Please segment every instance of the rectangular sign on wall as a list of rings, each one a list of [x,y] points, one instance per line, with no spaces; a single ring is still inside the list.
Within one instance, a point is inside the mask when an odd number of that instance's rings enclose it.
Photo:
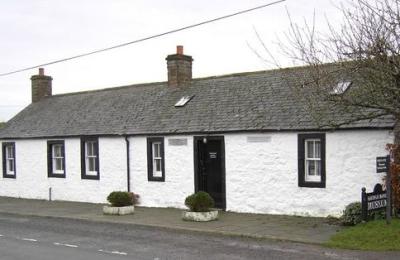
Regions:
[[[376,157],[376,169],[377,173],[387,172],[389,167],[388,166],[388,161],[387,156],[383,157]]]

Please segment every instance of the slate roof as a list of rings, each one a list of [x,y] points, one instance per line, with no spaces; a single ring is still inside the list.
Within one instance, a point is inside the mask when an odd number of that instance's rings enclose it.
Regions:
[[[76,93],[56,95],[31,104],[8,122],[6,126],[0,130],[0,138],[4,139],[93,135],[152,135],[188,133],[208,133],[246,131],[309,131],[318,129],[319,125],[314,121],[301,102],[293,94],[290,84],[299,84],[295,79],[304,72],[304,68],[295,68],[228,75],[224,76],[194,79],[190,86],[182,88],[169,88],[167,82],[142,84]],[[394,124],[392,117],[383,117],[378,119],[357,122],[346,125],[340,128],[392,128]],[[193,99],[183,107],[177,108],[173,105],[184,95],[194,95]],[[335,116],[347,121],[349,115],[333,112],[326,117]],[[281,80],[285,78],[292,78],[292,81]]]

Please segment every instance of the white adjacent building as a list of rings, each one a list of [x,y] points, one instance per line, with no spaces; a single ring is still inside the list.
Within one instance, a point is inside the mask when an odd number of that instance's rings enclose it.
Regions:
[[[177,53],[167,57],[168,71],[168,82],[142,84],[69,94],[52,95],[51,77],[45,75],[42,69],[32,79],[32,103],[12,119],[0,130],[1,158],[0,196],[104,203],[108,194],[115,190],[128,190],[139,194],[142,206],[183,208],[185,197],[198,190],[208,191],[216,202],[217,207],[237,212],[307,215],[316,216],[339,215],[348,203],[360,200],[361,187],[371,188],[384,177],[377,173],[375,158],[386,154],[385,145],[393,142],[393,119],[389,117],[351,123],[334,129],[328,127],[320,128],[307,111],[304,104],[292,94],[292,84],[301,84],[295,79],[308,74],[306,67],[265,71],[196,79],[192,79],[192,57],[183,54],[183,47],[178,47]],[[350,115],[330,111],[335,117],[347,122]]]

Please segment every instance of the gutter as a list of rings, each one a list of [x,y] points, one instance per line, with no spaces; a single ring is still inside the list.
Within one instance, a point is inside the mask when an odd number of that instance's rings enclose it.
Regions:
[[[127,191],[130,192],[130,143],[127,135],[125,135],[126,148],[127,164]]]

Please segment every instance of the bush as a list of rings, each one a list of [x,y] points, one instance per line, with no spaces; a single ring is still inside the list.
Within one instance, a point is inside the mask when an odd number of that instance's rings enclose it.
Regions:
[[[343,225],[347,225],[350,226],[355,225],[361,222],[362,220],[362,210],[361,203],[359,202],[353,202],[346,206],[346,207],[341,218],[341,221]]]
[[[120,207],[133,205],[133,198],[134,196],[128,192],[120,191],[113,191],[108,195],[107,199],[111,204],[112,206],[116,207]]]
[[[362,207],[360,202],[354,202],[347,205],[345,209],[341,218],[341,222],[343,225],[352,226],[357,224],[361,222],[362,220]],[[371,212],[369,212],[367,216],[369,220],[378,220],[385,219],[386,217],[386,213],[385,208],[382,209],[377,211]]]
[[[201,191],[198,192],[189,196],[185,199],[185,205],[191,210],[189,211],[198,212],[205,212],[210,210],[210,208],[214,207],[214,200],[208,193]]]

